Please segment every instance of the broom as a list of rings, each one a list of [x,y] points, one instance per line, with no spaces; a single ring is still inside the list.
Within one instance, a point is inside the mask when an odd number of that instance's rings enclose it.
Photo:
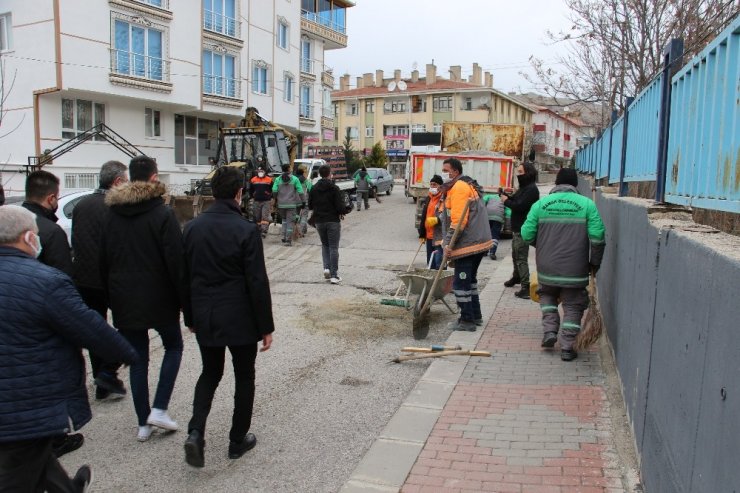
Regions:
[[[602,315],[598,303],[597,289],[595,276],[593,271],[590,276],[589,285],[589,306],[582,329],[578,335],[573,348],[577,351],[581,351],[587,349],[596,343],[600,338],[604,329],[604,324]]]

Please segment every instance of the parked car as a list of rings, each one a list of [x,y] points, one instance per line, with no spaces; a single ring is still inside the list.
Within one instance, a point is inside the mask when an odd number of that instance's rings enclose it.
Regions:
[[[382,168],[367,168],[367,172],[370,178],[372,184],[371,197],[378,193],[382,193],[385,192],[389,196],[392,192],[394,183],[394,179],[386,169]],[[353,181],[359,172],[359,170],[353,174]]]
[[[73,211],[78,202],[83,198],[93,193],[93,188],[92,189],[74,192],[61,196],[58,201],[59,205],[56,213],[59,219],[57,223],[63,229],[67,236],[69,242],[71,247],[72,225]]]

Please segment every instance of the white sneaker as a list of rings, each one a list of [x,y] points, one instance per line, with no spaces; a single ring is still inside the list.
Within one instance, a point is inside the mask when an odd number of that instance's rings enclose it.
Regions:
[[[331,276],[330,275],[330,270],[328,269],[324,269],[323,273],[324,279],[329,280]]]
[[[178,424],[168,415],[166,410],[159,409],[153,408],[147,420],[148,425],[155,426],[166,430],[173,431],[178,431]]]
[[[338,284],[342,281],[341,277],[337,276],[338,277],[332,277],[330,280],[331,284]]]
[[[148,425],[143,425],[145,426],[139,426],[138,429],[138,433],[137,438],[139,442],[143,442],[148,441],[153,431],[152,427]]]

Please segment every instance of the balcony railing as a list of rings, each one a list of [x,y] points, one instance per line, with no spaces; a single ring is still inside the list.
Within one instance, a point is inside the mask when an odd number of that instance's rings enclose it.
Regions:
[[[232,79],[219,76],[215,76],[203,75],[203,93],[205,94],[235,99],[241,99],[241,81],[237,79]]]
[[[235,19],[222,14],[207,10],[204,10],[203,22],[203,26],[205,30],[217,33],[234,38],[240,38],[241,22]]]
[[[324,69],[321,74],[321,79],[322,85],[333,88],[335,80],[333,74],[333,69],[330,67],[324,66]]]
[[[342,34],[346,34],[346,28],[344,24],[339,24],[333,21],[324,14],[320,13],[310,12],[302,9],[302,17],[308,20],[328,28],[334,31],[338,32]]]
[[[312,105],[308,104],[305,104],[301,103],[299,109],[299,114],[300,118],[308,119],[313,120],[314,118],[314,109]]]
[[[153,57],[122,50],[112,49],[110,62],[111,72],[118,74],[156,81],[165,82],[169,82],[170,74],[170,62],[161,58]]]
[[[300,71],[306,74],[310,74],[314,75],[314,60],[313,60],[309,58],[304,58],[302,57],[300,61]]]

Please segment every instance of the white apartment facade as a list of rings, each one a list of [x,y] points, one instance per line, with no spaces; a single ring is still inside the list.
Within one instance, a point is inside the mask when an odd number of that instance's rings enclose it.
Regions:
[[[101,122],[158,162],[161,180],[169,186],[172,193],[181,193],[210,170],[209,159],[216,154],[219,126],[238,122],[247,107],[256,107],[262,116],[310,141],[321,135],[325,91],[331,91],[332,78],[324,66],[324,50],[346,47],[345,9],[353,4],[339,0],[221,0],[113,0],[98,2],[79,0],[4,0],[0,7],[0,33],[6,94],[0,135],[15,129],[0,140],[0,168],[6,193],[21,193],[27,156],[37,156]],[[126,162],[129,157],[103,140],[84,143],[43,168],[60,176],[64,190],[96,187],[99,165],[112,158]],[[15,78],[14,86],[9,92],[7,82]],[[325,128],[333,128],[333,122],[323,121]]]
[[[587,135],[588,129],[582,127],[579,123],[548,108],[540,106],[535,106],[538,111],[533,115],[532,122],[533,135],[532,142],[536,155],[536,162],[541,165],[559,165],[572,158],[582,138]]]

